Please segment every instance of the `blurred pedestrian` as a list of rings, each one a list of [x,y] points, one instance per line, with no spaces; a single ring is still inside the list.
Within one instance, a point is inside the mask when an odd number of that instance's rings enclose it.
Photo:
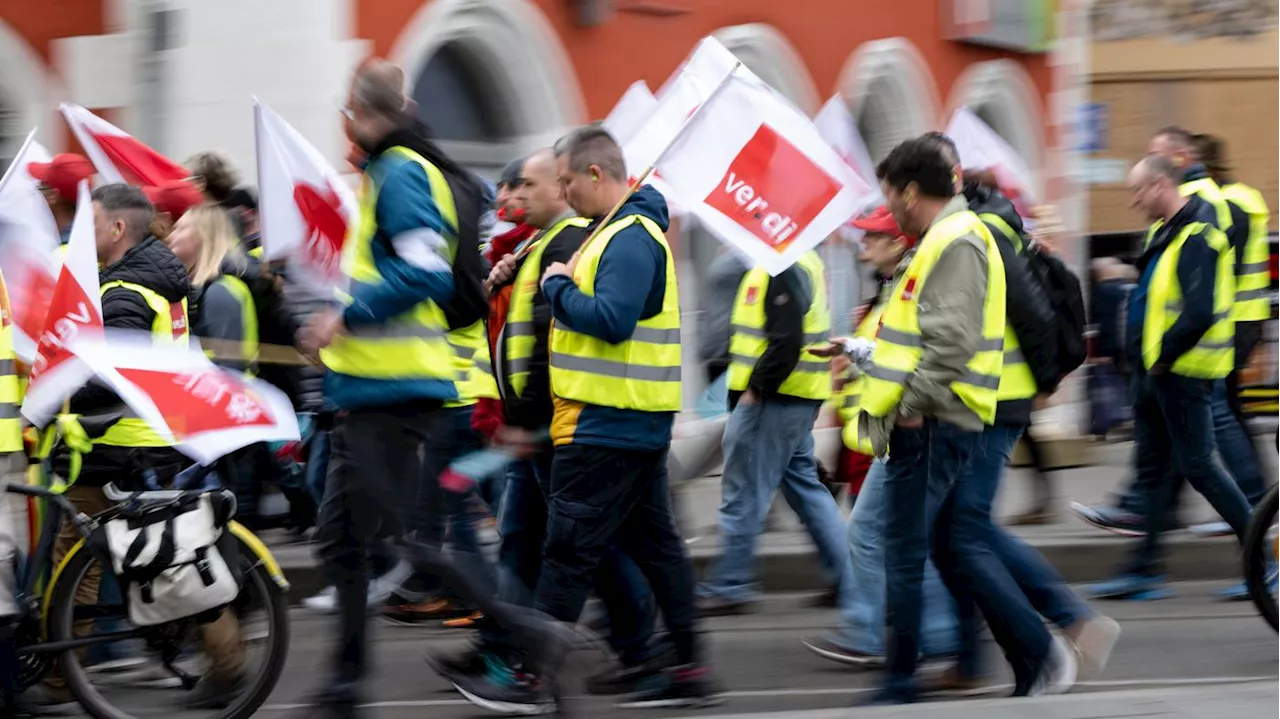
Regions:
[[[144,189],[155,210],[150,230],[151,234],[162,241],[166,241],[174,226],[188,211],[202,204],[204,199],[199,190],[188,181],[179,181]]]
[[[76,210],[78,187],[80,182],[91,179],[95,174],[95,169],[88,159],[79,154],[58,154],[47,163],[32,162],[28,166],[28,172],[36,181],[49,206],[59,231],[61,242],[64,247],[68,241]]]

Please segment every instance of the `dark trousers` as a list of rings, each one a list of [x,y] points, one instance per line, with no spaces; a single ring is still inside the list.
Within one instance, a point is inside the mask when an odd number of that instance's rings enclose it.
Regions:
[[[1145,489],[1144,508],[1169,508],[1184,479],[1205,497],[1242,540],[1250,514],[1250,507],[1242,491],[1223,464],[1215,446],[1212,412],[1213,382],[1166,373],[1156,376],[1141,374],[1135,375],[1135,443],[1137,484]],[[1134,573],[1152,576],[1159,572],[1161,534],[1171,518],[1169,511],[1145,511],[1146,535],[1140,543],[1131,564]]]
[[[548,517],[544,560],[535,595],[534,607],[561,621],[577,622],[600,562],[614,546],[635,562],[647,580],[662,612],[680,663],[696,661],[694,582],[692,566],[674,521],[667,475],[667,450],[641,451],[571,444],[555,448],[548,494]]]
[[[528,461],[516,462],[509,470],[499,516],[499,532],[502,538],[499,556],[499,596],[502,601],[530,607],[542,568],[548,513],[545,494],[548,490],[552,466],[552,452],[544,451]],[[654,622],[654,609],[649,588],[635,563],[615,547],[609,549],[594,574],[594,588],[607,613],[609,621],[609,644],[625,666],[635,666],[647,660]],[[503,653],[512,650],[505,632],[486,621],[481,628],[482,642]]]
[[[904,699],[914,699],[918,692],[914,678],[920,652],[920,629],[923,605],[923,575],[935,524],[945,524],[948,520],[940,514],[946,510],[948,498],[955,484],[967,467],[982,435],[976,432],[967,432],[947,423],[927,419],[921,428],[895,428],[891,436],[885,490],[887,524],[885,531],[886,613],[889,636],[885,692]],[[938,571],[955,570],[954,564],[945,568],[939,563]]]

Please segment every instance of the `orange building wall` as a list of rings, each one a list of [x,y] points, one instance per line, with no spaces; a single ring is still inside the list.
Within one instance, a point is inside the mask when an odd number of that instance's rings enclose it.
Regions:
[[[106,32],[105,19],[106,0],[0,0],[0,16],[16,33],[25,38],[35,52],[47,63],[52,64],[52,41],[59,38],[88,35],[99,35]]]
[[[1006,57],[1022,60],[1043,99],[1048,94],[1052,77],[1046,56],[1027,56],[975,47],[942,39],[938,0],[898,0],[892,3],[869,0],[652,0],[642,2],[615,1],[617,8],[607,23],[590,29],[575,26],[570,4],[564,0],[537,0],[540,7],[561,36],[576,73],[590,116],[602,119],[630,83],[643,79],[655,90],[703,37],[723,27],[756,22],[772,24],[791,42],[806,65],[822,97],[834,93],[841,69],[862,42],[901,35],[915,44],[930,67],[943,105],[956,78],[972,63]],[[375,54],[388,54],[401,31],[423,4],[423,0],[362,0],[357,9],[355,34],[372,42]],[[640,5],[673,9],[678,13],[661,17],[620,8]],[[802,1],[807,11],[795,10]],[[821,3],[823,10],[808,9]]]

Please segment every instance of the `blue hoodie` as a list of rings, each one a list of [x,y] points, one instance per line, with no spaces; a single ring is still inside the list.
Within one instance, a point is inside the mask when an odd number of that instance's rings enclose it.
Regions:
[[[572,328],[576,331],[616,345],[632,337],[639,320],[652,318],[660,312],[666,287],[666,254],[641,225],[633,224],[613,237],[601,256],[596,272],[594,297],[583,294],[569,276],[552,276],[542,289],[556,321]],[[584,404],[555,398],[556,410],[552,425],[552,437],[556,445],[573,443],[636,450],[654,450],[666,447],[670,443],[674,412],[655,413]],[[636,214],[651,219],[665,232],[669,225],[666,201],[659,192],[646,185],[629,198],[617,214],[615,220]]]

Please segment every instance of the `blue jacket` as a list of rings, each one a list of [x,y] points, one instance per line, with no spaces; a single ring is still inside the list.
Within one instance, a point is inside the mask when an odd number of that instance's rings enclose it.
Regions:
[[[1157,365],[1168,366],[1194,347],[1214,323],[1214,292],[1218,254],[1207,242],[1201,232],[1187,238],[1178,258],[1176,272],[1183,296],[1183,310],[1171,327],[1165,333]],[[1190,196],[1186,205],[1159,229],[1137,263],[1140,278],[1129,299],[1126,341],[1129,361],[1136,372],[1146,372],[1142,357],[1142,342],[1150,284],[1156,265],[1170,243],[1189,223],[1202,222],[1215,226],[1216,210],[1212,205],[1197,196]]]
[[[383,280],[378,284],[361,284],[352,290],[352,301],[342,313],[347,328],[383,324],[428,299],[443,307],[453,298],[455,286],[451,259],[457,243],[454,228],[447,227],[437,207],[426,171],[415,161],[385,150],[401,144],[413,149],[414,139],[407,131],[396,131],[384,141],[363,171],[378,193],[375,208],[376,233],[372,239],[372,259]],[[429,379],[384,380],[350,376],[331,371],[325,376],[325,398],[341,409],[383,408],[455,399],[458,393],[452,381]]]
[[[550,277],[543,289],[555,320],[579,332],[613,344],[624,342],[631,337],[639,321],[655,316],[660,312],[665,291],[666,254],[641,225],[634,224],[615,235],[601,256],[596,272],[594,297],[585,295],[568,276]],[[557,444],[571,443],[639,450],[661,449],[670,443],[674,412],[654,413],[575,403],[557,399],[552,434]],[[615,219],[638,215],[650,218],[664,231],[669,227],[666,201],[659,192],[646,184],[624,203]]]

